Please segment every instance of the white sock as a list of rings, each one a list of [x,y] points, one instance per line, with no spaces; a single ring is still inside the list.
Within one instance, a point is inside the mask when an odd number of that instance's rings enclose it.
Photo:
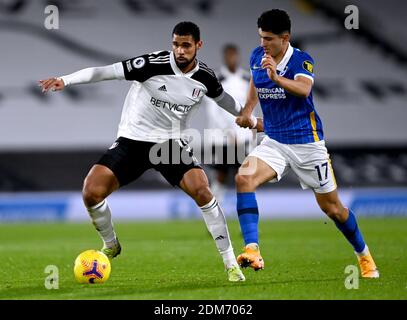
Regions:
[[[229,268],[233,266],[238,265],[235,257],[230,238],[227,226],[225,217],[218,203],[214,197],[209,203],[201,207],[203,217],[208,229],[212,236],[218,249],[218,250],[222,257],[225,267]]]
[[[250,243],[245,246],[246,247],[247,247],[253,250],[259,250],[259,245],[256,243]]]
[[[356,252],[355,250],[356,255],[360,256],[359,257],[368,255],[369,254],[369,250],[367,245],[365,245],[364,249],[360,252]]]
[[[94,206],[86,209],[88,212],[96,229],[97,230],[105,245],[109,246],[109,244],[116,240],[116,235],[113,228],[113,224],[111,216],[111,212],[106,199],[100,203]]]

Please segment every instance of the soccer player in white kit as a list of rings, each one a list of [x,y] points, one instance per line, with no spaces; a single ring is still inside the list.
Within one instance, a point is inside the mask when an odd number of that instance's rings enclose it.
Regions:
[[[104,242],[102,251],[111,259],[120,253],[121,247],[114,231],[110,210],[106,198],[113,192],[136,179],[148,169],[153,168],[161,173],[172,186],[177,186],[194,199],[202,212],[205,223],[215,242],[227,271],[229,281],[244,281],[245,278],[237,263],[232,246],[224,214],[209,187],[207,176],[198,163],[186,141],[182,137],[182,130],[186,127],[188,114],[198,106],[204,95],[214,99],[217,104],[234,115],[239,115],[242,107],[232,96],[225,92],[212,70],[196,58],[197,51],[202,47],[199,27],[191,22],[180,22],[174,27],[172,35],[172,51],[160,51],[143,55],[107,66],[84,69],[69,75],[39,81],[44,91],[53,90],[61,90],[70,85],[117,79],[123,79],[134,81],[125,100],[116,140],[96,164],[92,167],[84,181],[83,190],[83,199],[92,221]],[[168,161],[155,161],[161,157],[172,155],[176,158],[169,157]]]

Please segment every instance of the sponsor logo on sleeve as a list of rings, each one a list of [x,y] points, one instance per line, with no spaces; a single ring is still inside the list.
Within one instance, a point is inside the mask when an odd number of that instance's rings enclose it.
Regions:
[[[305,70],[311,73],[313,73],[313,64],[309,61],[305,60],[307,61],[304,61],[302,65],[304,69]]]
[[[137,57],[139,58],[135,58],[132,63],[134,68],[138,69],[143,67],[145,64],[145,59],[142,57]]]

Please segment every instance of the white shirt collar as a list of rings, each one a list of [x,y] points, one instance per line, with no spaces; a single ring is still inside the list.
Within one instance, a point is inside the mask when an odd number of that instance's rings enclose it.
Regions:
[[[290,43],[289,42],[287,50],[284,56],[278,65],[276,69],[281,72],[282,71],[284,70],[293,53],[294,50]]]
[[[183,73],[178,67],[176,63],[174,55],[172,51],[170,53],[170,64],[173,70],[176,75],[181,75],[186,77],[190,77],[196,72],[199,70],[199,62],[197,59],[196,64],[196,65],[192,70],[187,73]]]

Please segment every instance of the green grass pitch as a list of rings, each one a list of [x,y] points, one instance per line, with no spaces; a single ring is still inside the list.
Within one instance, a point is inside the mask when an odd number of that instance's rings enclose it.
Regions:
[[[0,224],[0,299],[241,299],[407,299],[407,219],[397,218],[373,218],[359,220],[360,227],[371,249],[381,273],[381,279],[359,279],[359,289],[345,289],[345,266],[358,264],[351,248],[332,223],[326,219],[316,220],[283,220],[261,221],[260,226],[261,248],[266,268],[262,271],[244,270],[246,283],[229,283],[213,241],[207,232],[203,221],[146,222],[116,223],[116,229],[123,248],[121,255],[112,262],[112,273],[110,279],[103,285],[82,285],[75,282],[73,275],[73,261],[82,250],[101,247],[101,242],[91,223],[73,224]],[[44,269],[48,265],[56,265],[59,269],[59,290],[47,290],[44,285],[45,277]],[[240,252],[242,242],[237,220],[229,220],[229,226],[236,254]]]

